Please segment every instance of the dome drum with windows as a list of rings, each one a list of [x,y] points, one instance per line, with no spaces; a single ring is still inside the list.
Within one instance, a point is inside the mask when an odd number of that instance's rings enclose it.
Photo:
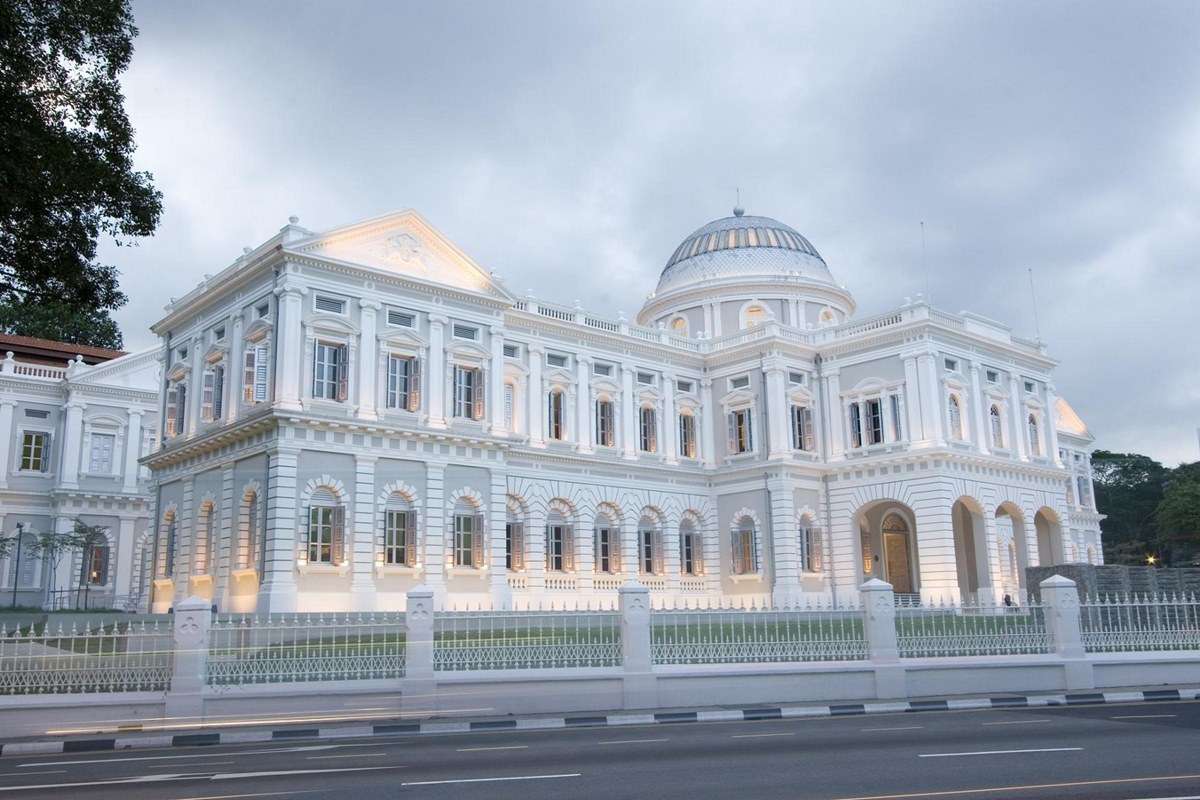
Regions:
[[[678,334],[710,338],[772,320],[799,328],[842,322],[854,312],[855,302],[849,292],[835,281],[823,257],[807,238],[791,227],[772,218],[746,215],[741,208],[735,208],[733,215],[710,222],[687,236],[669,257],[654,291],[638,315],[638,323],[664,326]]]

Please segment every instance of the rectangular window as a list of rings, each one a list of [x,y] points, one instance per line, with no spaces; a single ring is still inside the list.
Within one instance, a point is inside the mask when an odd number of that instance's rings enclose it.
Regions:
[[[997,371],[993,370],[986,370],[986,378],[987,382],[995,384],[999,382],[999,375]]]
[[[506,522],[506,568],[512,570],[524,570],[524,546],[523,525],[518,522]]]
[[[345,314],[346,310],[346,301],[338,298],[322,295],[314,295],[314,310],[338,314]]]
[[[596,405],[596,440],[598,445],[606,447],[613,447],[615,443],[615,417],[614,404],[608,400],[597,400]]]
[[[458,513],[453,516],[454,531],[454,566],[477,568],[482,565],[482,531],[477,524],[477,519],[474,515]]]
[[[640,449],[644,452],[653,453],[657,451],[657,437],[656,414],[654,408],[642,407],[639,412],[640,430]]]
[[[477,341],[479,333],[477,328],[456,323],[452,327],[452,334],[454,338],[473,341]]]
[[[411,565],[414,554],[411,540],[411,513],[406,510],[387,510],[385,514],[385,523],[384,552],[386,564],[407,566]]]
[[[692,393],[694,389],[694,382],[689,380],[678,380],[676,383],[676,388],[679,393]]]
[[[795,371],[789,371],[789,382],[794,385],[804,385],[806,382],[806,377],[804,373]]]
[[[547,434],[549,438],[560,441],[566,438],[564,414],[564,394],[560,391],[551,391],[547,396]]]
[[[1035,384],[1031,381],[1024,381],[1024,392],[1031,394],[1035,392]]]
[[[732,535],[733,559],[732,563],[734,574],[751,574],[758,571],[755,536],[753,528],[744,527],[734,531]]]
[[[249,404],[264,402],[267,398],[268,360],[269,354],[268,347],[264,344],[258,344],[247,348],[244,355],[243,370],[243,401]]]
[[[37,431],[27,431],[23,434],[21,455],[20,470],[24,471],[47,472],[49,468],[49,459],[50,433]]]
[[[86,552],[84,577],[88,585],[102,586],[107,583],[109,549],[106,543],[97,542],[89,545]]]
[[[698,574],[697,564],[698,562],[695,534],[688,533],[681,536],[681,572],[685,575],[693,576]]]
[[[309,525],[307,543],[307,557],[309,563],[320,564],[340,564],[342,560],[342,547],[344,524],[344,508],[340,506],[311,506],[309,514]]]
[[[186,384],[181,382],[169,385],[167,393],[166,416],[164,431],[165,437],[169,438],[181,434],[184,428],[183,421],[186,413],[187,393]]]
[[[417,412],[419,408],[420,361],[414,357],[389,354],[387,365],[387,379],[386,408]]]
[[[224,326],[220,326],[222,327],[215,328],[213,332],[213,340],[218,342],[224,340],[226,330]]]
[[[953,372],[958,370],[958,364],[957,360],[948,358],[944,360],[944,366],[947,371]]]
[[[339,344],[317,341],[314,348],[313,387],[312,393],[314,398],[344,402],[347,398],[348,379],[347,348],[346,344]]]
[[[655,377],[653,373],[639,371],[636,374],[636,379],[639,385],[655,385]]]
[[[752,418],[750,409],[740,409],[732,412],[728,415],[729,425],[729,436],[728,449],[730,454],[739,454],[751,452],[753,448]]]
[[[269,314],[270,308],[269,303],[263,303],[256,307],[256,314],[257,318],[261,319],[266,318]]]
[[[894,394],[889,397],[892,427],[892,436],[894,441],[901,441],[903,438],[903,431],[900,396],[898,394]]]
[[[115,434],[91,433],[90,472],[97,474],[112,474],[115,444],[116,438]]]
[[[596,529],[596,571],[603,573],[616,573],[615,544],[617,533],[612,528],[603,527]]]
[[[454,416],[460,418],[482,420],[484,415],[482,379],[482,372],[477,368],[454,366]]]
[[[747,375],[729,379],[729,385],[731,390],[744,389],[748,389],[750,385],[750,380]]]
[[[801,569],[806,572],[819,572],[821,568],[821,556],[820,535],[818,530],[803,523],[800,528],[801,564]]]
[[[611,364],[595,362],[593,365],[593,374],[607,377],[612,375],[613,368]]]
[[[415,315],[409,312],[392,309],[388,309],[387,314],[387,322],[389,326],[408,328],[410,329],[415,327]]]
[[[815,450],[815,439],[811,412],[811,408],[807,406],[793,405],[791,410],[792,434],[792,445],[793,449],[811,452]]]
[[[873,445],[881,443],[883,439],[882,404],[878,398],[866,401],[868,443]]]
[[[24,416],[28,418],[41,419],[49,419],[49,411],[42,409],[24,409]]]
[[[552,367],[564,368],[567,366],[568,360],[566,356],[558,354],[547,354],[546,359],[548,365]]]
[[[679,455],[686,458],[696,458],[697,453],[696,442],[696,422],[695,417],[692,413],[679,414]]]
[[[551,571],[568,571],[572,568],[571,557],[571,540],[569,527],[564,525],[548,525],[547,530],[547,569]]]
[[[505,344],[503,347],[503,354],[505,358],[510,358],[515,359],[519,357],[520,353],[519,346],[512,344]]]

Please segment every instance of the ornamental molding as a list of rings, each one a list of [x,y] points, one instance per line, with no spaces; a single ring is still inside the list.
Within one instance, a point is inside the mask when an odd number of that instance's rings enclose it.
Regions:
[[[477,511],[483,511],[485,505],[481,493],[477,490],[471,487],[463,487],[454,491],[447,496],[446,505],[447,510],[452,512],[460,500],[464,500]]]

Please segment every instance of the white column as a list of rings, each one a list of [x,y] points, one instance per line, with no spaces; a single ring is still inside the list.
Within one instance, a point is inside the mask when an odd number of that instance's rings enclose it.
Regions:
[[[16,404],[15,400],[6,397],[0,400],[0,488],[6,487],[8,473],[12,467],[11,456],[11,448],[14,411]]]
[[[661,425],[663,430],[662,440],[665,451],[665,459],[668,464],[678,464],[678,421],[675,408],[675,396],[676,386],[675,375],[666,372],[662,377],[663,383],[663,405]]]
[[[1014,446],[1010,449],[1023,461],[1028,461],[1027,427],[1024,422],[1024,409],[1021,399],[1020,375],[1013,371],[1009,376],[1009,398],[1011,427]]]
[[[593,453],[592,438],[591,408],[593,404],[590,386],[590,374],[592,362],[590,358],[583,356],[577,356],[576,398],[576,430],[577,450],[581,453]]]
[[[201,336],[197,335],[191,341],[189,348],[189,353],[191,357],[190,384],[186,399],[185,421],[184,430],[189,435],[195,432],[199,426],[203,396],[203,389],[205,365],[204,354],[204,342]]]
[[[906,397],[908,439],[912,442],[926,440],[930,437],[924,430],[921,412],[922,406],[920,399],[919,376],[915,354],[906,354],[902,356],[905,376],[905,385],[904,389]]]
[[[67,402],[63,438],[61,473],[61,485],[70,488],[77,487],[81,454],[84,402],[72,396]]]
[[[240,309],[230,317],[229,324],[230,347],[226,361],[226,397],[224,402],[225,422],[232,422],[236,420],[240,412],[242,400],[245,361],[243,331],[243,315]]]
[[[276,290],[278,296],[277,311],[278,317],[277,328],[274,334],[278,368],[277,385],[277,400],[279,408],[297,411],[301,409],[301,380],[304,352],[304,339],[302,327],[303,297],[308,291],[305,287],[286,284]],[[198,387],[191,394],[199,395]]]
[[[132,571],[134,564],[134,534],[136,519],[128,517],[122,517],[119,521],[116,550],[114,555],[116,559],[116,571],[113,589],[115,595],[123,595],[127,596],[132,593],[131,586]]]
[[[970,401],[974,432],[975,443],[979,452],[983,454],[990,454],[989,441],[989,431],[985,424],[984,408],[985,402],[979,376],[979,367],[977,363],[972,363],[970,367],[971,387],[971,396]]]
[[[721,336],[723,332],[722,329],[721,310],[719,302],[714,302],[710,304],[713,323],[713,335],[717,337]]]
[[[1045,426],[1047,430],[1048,454],[1054,464],[1059,467],[1064,466],[1059,456],[1059,449],[1057,429],[1057,397],[1056,390],[1053,384],[1046,384],[1047,408]]]
[[[920,376],[923,417],[926,436],[936,447],[944,444],[944,437],[941,428],[939,413],[940,409],[940,384],[936,371],[933,353],[921,353],[917,359]]]
[[[713,317],[711,304],[706,304],[702,306],[704,333],[707,338],[712,338],[713,334]]]
[[[772,363],[765,371],[766,412],[768,417],[768,458],[787,458],[791,454],[787,439],[788,429],[787,409],[784,403],[786,390],[785,375],[781,365]]]
[[[142,440],[142,417],[145,410],[137,408],[130,408],[127,413],[128,417],[124,447],[123,484],[123,491],[129,493],[137,492],[140,469],[138,462]]]
[[[431,314],[429,318],[430,331],[427,364],[427,383],[426,388],[428,412],[428,423],[431,428],[446,428],[445,367],[445,359],[444,342],[445,328],[448,318],[442,315]]]
[[[844,458],[845,446],[845,436],[842,424],[844,413],[842,405],[840,387],[840,378],[837,370],[832,370],[825,378],[826,413],[829,425],[829,454],[830,460],[840,460]]]
[[[882,441],[888,443],[895,442],[894,430],[891,406],[891,394],[885,391],[881,396],[880,400],[881,404],[881,415],[883,431],[882,434]]]
[[[769,551],[771,555],[773,576],[772,595],[774,602],[781,604],[794,603],[801,595],[799,546],[793,489],[790,481],[782,477],[769,478],[771,530],[761,532],[764,541],[760,543],[760,558],[764,558]],[[768,534],[771,538],[771,548],[765,548],[765,538]]]
[[[376,603],[375,588],[373,578],[376,530],[375,515],[375,473],[377,460],[375,456],[356,454],[355,459],[355,480],[353,521],[351,531],[351,569],[350,604],[353,611],[375,611]]]
[[[544,397],[542,382],[542,369],[544,358],[544,348],[539,344],[533,344],[529,346],[528,382],[526,394],[529,441],[531,446],[544,447],[544,425],[542,416]]]
[[[637,417],[634,394],[633,369],[624,365],[621,369],[622,383],[622,428],[623,454],[625,459],[637,459]]]
[[[701,382],[702,393],[701,398],[702,406],[697,423],[699,430],[701,451],[700,456],[704,464],[708,466],[714,466],[716,462],[715,457],[715,426],[719,419],[714,398],[711,378],[703,378]]]
[[[488,388],[489,395],[488,412],[491,422],[491,434],[498,436],[506,436],[508,432],[504,412],[504,329],[499,326],[491,326],[490,331],[490,372]]]
[[[378,420],[377,403],[378,342],[377,337],[377,313],[383,306],[377,301],[360,299],[361,331],[357,357],[358,377],[357,396],[358,400],[357,411],[357,418],[368,420]]]

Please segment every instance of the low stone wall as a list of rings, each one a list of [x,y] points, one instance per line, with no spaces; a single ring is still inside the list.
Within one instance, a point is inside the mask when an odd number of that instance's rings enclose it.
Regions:
[[[1038,597],[1038,588],[1043,580],[1057,574],[1074,581],[1081,597],[1092,597],[1108,595],[1147,594],[1200,593],[1200,567],[1178,567],[1174,568],[1145,566],[1074,564],[1061,564],[1053,566],[1028,567],[1026,571],[1026,585],[1031,587],[1031,596]]]

